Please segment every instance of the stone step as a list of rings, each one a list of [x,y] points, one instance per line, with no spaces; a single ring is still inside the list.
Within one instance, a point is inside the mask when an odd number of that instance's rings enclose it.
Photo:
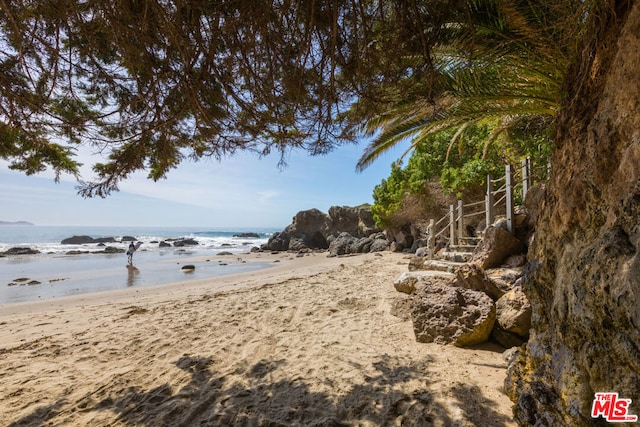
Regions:
[[[460,262],[450,261],[438,259],[429,259],[425,257],[414,256],[410,258],[409,265],[409,271],[424,271],[439,272],[452,273],[456,271],[464,263]]]
[[[464,244],[462,245],[451,245],[450,248],[452,252],[467,252],[472,253],[476,249],[477,245],[472,245]]]
[[[464,237],[457,239],[464,245],[477,245],[482,239],[482,237]]]
[[[464,263],[470,261],[472,254],[471,252],[448,251],[444,251],[439,253],[438,255],[441,260],[457,262],[458,263]]]
[[[443,272],[452,273],[459,267],[465,263],[442,260],[424,260],[419,269],[421,271]]]

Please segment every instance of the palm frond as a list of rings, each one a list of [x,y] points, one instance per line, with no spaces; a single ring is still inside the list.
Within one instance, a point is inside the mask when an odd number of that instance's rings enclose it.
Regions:
[[[554,8],[579,8],[566,2],[559,5],[550,5],[530,0],[467,0],[468,19],[449,22],[437,36],[440,43],[433,50],[432,64],[437,75],[434,80],[440,95],[438,102],[423,100],[399,102],[383,114],[370,118],[364,127],[368,135],[376,137],[365,150],[357,165],[357,170],[362,171],[387,150],[399,143],[412,138],[410,146],[401,157],[405,156],[435,133],[455,129],[454,134],[447,151],[447,159],[452,148],[463,135],[468,126],[482,122],[488,123],[493,130],[488,137],[483,150],[483,158],[489,147],[498,137],[509,133],[509,128],[521,118],[546,117],[554,118],[558,114],[562,84],[571,53],[567,41],[572,30],[557,21],[566,13],[553,14]]]

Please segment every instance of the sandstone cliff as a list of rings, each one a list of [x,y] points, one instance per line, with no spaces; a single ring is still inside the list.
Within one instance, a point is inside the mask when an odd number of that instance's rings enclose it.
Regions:
[[[640,2],[610,1],[591,11],[591,26],[582,47],[581,60],[570,69],[567,87],[568,97],[564,103],[558,126],[558,146],[534,241],[529,251],[530,266],[525,282],[526,293],[532,304],[534,333],[520,356],[511,367],[505,387],[516,403],[515,416],[520,425],[605,425],[604,419],[593,419],[590,412],[595,392],[617,392],[621,398],[634,399],[628,412],[640,415],[640,86],[637,75],[640,64]]]

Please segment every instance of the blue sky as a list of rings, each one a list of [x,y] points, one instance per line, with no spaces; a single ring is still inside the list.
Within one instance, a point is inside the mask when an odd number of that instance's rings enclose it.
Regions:
[[[185,162],[168,174],[167,179],[153,183],[143,172],[120,184],[120,191],[104,199],[84,199],[77,195],[74,177],[65,177],[56,185],[50,172],[30,177],[9,170],[6,162],[0,163],[0,198],[2,205],[0,221],[27,221],[40,225],[94,225],[173,226],[236,227],[251,228],[255,227],[280,229],[289,224],[297,211],[313,208],[317,208],[325,212],[333,205],[356,205],[373,202],[372,189],[390,173],[390,165],[407,147],[400,147],[383,156],[362,173],[355,172],[355,165],[366,144],[362,144],[340,147],[328,155],[312,157],[301,151],[293,151],[288,158],[288,167],[278,169],[279,156],[271,156],[261,159],[249,153],[242,153],[222,161],[204,160],[197,162]],[[84,179],[90,178],[89,163],[97,161],[95,157],[87,154],[79,159],[87,165],[82,172]]]

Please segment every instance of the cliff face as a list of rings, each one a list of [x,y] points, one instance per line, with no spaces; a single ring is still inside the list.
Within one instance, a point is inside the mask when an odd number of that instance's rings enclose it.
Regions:
[[[568,97],[559,121],[557,151],[534,242],[530,248],[529,259],[533,260],[525,281],[525,289],[533,308],[533,333],[524,351],[512,366],[505,385],[516,405],[515,414],[519,424],[560,425],[592,425],[605,422],[591,418],[591,408],[595,392],[617,392],[621,398],[633,399],[628,413],[640,415],[640,84],[638,77],[640,66],[640,2],[611,1],[606,4],[593,22],[582,51],[582,60],[572,67],[567,88]]]

